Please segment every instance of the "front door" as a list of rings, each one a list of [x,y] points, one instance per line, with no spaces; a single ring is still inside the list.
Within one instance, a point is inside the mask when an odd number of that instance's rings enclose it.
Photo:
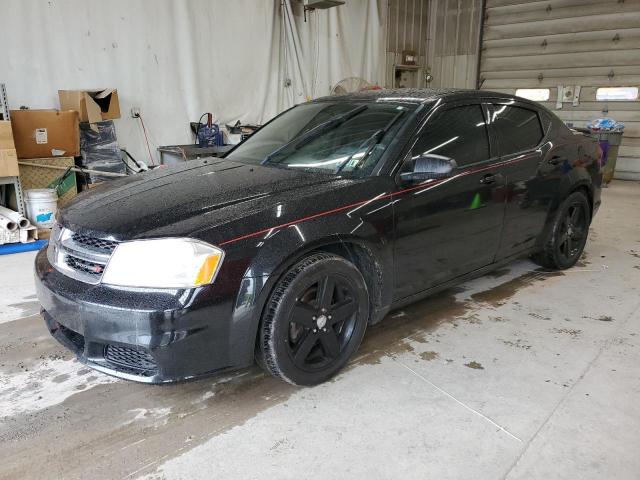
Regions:
[[[451,177],[443,181],[429,182],[415,186],[400,185],[394,206],[396,220],[395,261],[395,300],[415,294],[492,263],[499,246],[504,215],[506,182],[497,158],[492,152],[486,123],[488,108],[479,103],[442,108],[430,117],[420,131],[410,153],[412,157],[428,153],[441,155],[454,159],[458,166]]]

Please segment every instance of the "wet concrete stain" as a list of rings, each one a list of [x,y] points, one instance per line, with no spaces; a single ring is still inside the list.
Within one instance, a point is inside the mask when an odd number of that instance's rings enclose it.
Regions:
[[[173,456],[245,422],[267,408],[284,402],[297,388],[268,376],[256,367],[229,376],[216,376],[202,380],[160,387],[136,384],[124,381],[95,387],[85,394],[71,396],[61,404],[25,415],[6,419],[8,429],[0,428],[0,442],[3,446],[0,456],[3,466],[0,478],[37,478],[43,471],[49,471],[56,478],[123,478],[133,471],[153,462]],[[55,452],[50,449],[52,438],[56,438],[61,429],[78,433],[64,438],[64,442],[56,442]],[[32,458],[33,449],[52,454]],[[124,453],[128,462],[113,462],[112,454],[120,458]],[[92,439],[99,439],[101,453],[96,455],[96,446]],[[111,406],[115,398],[119,404],[116,411]],[[21,446],[27,441],[30,446],[28,451]],[[160,411],[159,415],[143,413]]]
[[[55,383],[62,383],[69,379],[71,375],[67,374],[63,374],[55,377],[51,380]]]
[[[463,365],[465,366],[472,369],[477,369],[484,370],[484,367],[479,363],[475,361],[472,361]]]
[[[385,356],[396,356],[406,353],[413,353],[414,349],[409,342],[425,342],[428,335],[445,322],[457,328],[459,320],[465,320],[471,323],[478,323],[478,317],[468,313],[478,306],[477,301],[496,307],[504,304],[519,291],[538,282],[543,282],[551,278],[563,276],[564,272],[550,271],[539,268],[484,291],[472,294],[469,298],[462,300],[456,298],[465,292],[464,286],[455,287],[413,304],[399,312],[393,312],[381,322],[369,328],[355,359],[350,364],[350,368],[362,364],[377,364]],[[497,322],[508,321],[502,317],[496,317],[492,319]],[[497,277],[504,276],[504,272]]]
[[[510,340],[501,340],[502,343],[508,346],[512,347],[526,350],[530,350],[532,347],[531,345],[527,344],[521,339],[518,339],[514,341]]]
[[[589,266],[592,263],[588,260],[588,256],[586,252],[584,252],[576,263],[575,266],[584,268]]]
[[[0,478],[37,478],[45,471],[58,478],[106,478],[122,478],[134,472],[144,473],[153,470],[157,465],[239,425],[272,406],[284,404],[292,394],[303,390],[266,375],[257,366],[231,375],[221,375],[195,381],[158,387],[122,381],[85,388],[95,374],[77,386],[78,393],[51,407],[8,418],[0,428],[0,461],[4,465]],[[464,300],[456,299],[465,289],[454,288],[412,305],[390,315],[381,323],[370,328],[350,368],[355,368],[359,365],[379,363],[382,357],[414,352],[411,342],[432,342],[431,336],[439,325],[464,320],[471,309],[479,308],[477,301],[492,304],[505,301],[520,289],[553,276],[546,273],[532,272]],[[15,344],[17,332],[38,339],[37,348],[22,345],[0,361],[12,365],[2,370],[2,374],[10,374],[16,362],[46,362],[48,357],[59,355],[60,347],[49,336],[38,315],[25,330],[24,322],[18,329],[9,322],[0,333],[0,345]],[[418,355],[425,361],[435,360],[440,354],[431,350]],[[54,451],[50,447],[61,431],[76,432],[57,442]],[[464,365],[469,368],[483,370],[483,366],[474,360]],[[80,367],[76,375],[87,375],[88,369]],[[472,314],[466,320],[471,323],[475,321]],[[34,457],[33,451],[46,452]],[[119,408],[112,408],[115,400]],[[98,443],[100,452],[95,454]],[[127,461],[120,461],[126,455]]]
[[[499,278],[506,275],[510,273],[510,269],[506,267],[504,268],[497,269],[487,274],[487,276],[491,277],[492,278]]]
[[[543,269],[539,269],[530,272],[501,284],[491,289],[473,294],[471,297],[474,301],[485,303],[495,307],[504,305],[508,299],[512,297],[523,288],[529,286],[538,281],[553,277],[563,276],[564,272],[551,271],[547,271]]]
[[[37,365],[42,365],[52,360],[73,359],[74,355],[53,339],[48,332],[40,315],[33,315],[17,320],[6,322],[0,325],[0,368],[2,368],[2,374],[7,375],[31,370]]]
[[[439,356],[438,352],[432,351],[421,352],[420,357],[421,359],[427,361],[431,361],[437,359]]]
[[[18,310],[17,314],[21,317],[32,315],[35,313],[39,312],[41,307],[39,301],[27,301],[25,302],[20,302],[9,304],[7,306],[14,309]]]
[[[571,336],[573,338],[577,338],[581,335],[582,331],[583,330],[576,329],[558,328],[554,328],[550,330],[554,333],[560,334],[567,335]]]
[[[351,365],[370,364],[377,364],[384,356],[396,356],[401,354],[414,352],[414,348],[410,345],[410,341],[424,342],[426,335],[443,322],[452,322],[465,314],[472,307],[469,303],[456,300],[456,294],[463,292],[462,288],[452,288],[433,297],[413,304],[403,310],[404,315],[396,317],[392,314],[379,323],[369,328],[355,359]]]

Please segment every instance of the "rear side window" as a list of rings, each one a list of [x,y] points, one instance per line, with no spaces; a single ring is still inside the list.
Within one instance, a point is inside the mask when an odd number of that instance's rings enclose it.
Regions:
[[[497,133],[499,142],[501,155],[506,155],[532,149],[538,145],[543,137],[543,132],[537,112],[525,108],[503,105],[494,105],[494,111],[492,114],[492,122]]]
[[[413,150],[413,156],[428,154],[435,154],[444,156],[454,159],[459,166],[463,166],[488,159],[490,156],[487,130],[483,112],[480,105],[469,105],[450,109],[443,112],[428,122],[421,134]]]

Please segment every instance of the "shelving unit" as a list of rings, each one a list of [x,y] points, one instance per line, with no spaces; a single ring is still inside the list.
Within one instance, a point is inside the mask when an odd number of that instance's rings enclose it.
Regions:
[[[21,214],[26,215],[26,213],[20,178],[16,176],[9,176],[7,177],[0,177],[0,205],[4,205],[9,195],[7,191],[7,186],[12,186],[15,193],[18,210]],[[5,84],[0,82],[0,120],[6,121],[10,120],[10,114],[6,90]]]
[[[20,178],[16,176],[14,177],[0,177],[0,204],[4,204],[6,195],[7,197],[6,186],[13,186],[14,191],[16,196],[16,201],[18,210],[22,215],[26,215],[26,212],[20,179]]]
[[[0,82],[0,120],[10,120],[10,114],[8,102],[7,98],[5,84]]]

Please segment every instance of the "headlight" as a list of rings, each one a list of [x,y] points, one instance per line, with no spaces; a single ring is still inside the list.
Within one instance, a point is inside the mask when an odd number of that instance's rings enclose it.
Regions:
[[[223,251],[206,243],[197,240],[184,238],[168,238],[125,242],[118,244],[111,257],[102,278],[102,283],[121,286],[138,287],[177,288],[190,288],[208,284],[213,282],[224,257]]]

